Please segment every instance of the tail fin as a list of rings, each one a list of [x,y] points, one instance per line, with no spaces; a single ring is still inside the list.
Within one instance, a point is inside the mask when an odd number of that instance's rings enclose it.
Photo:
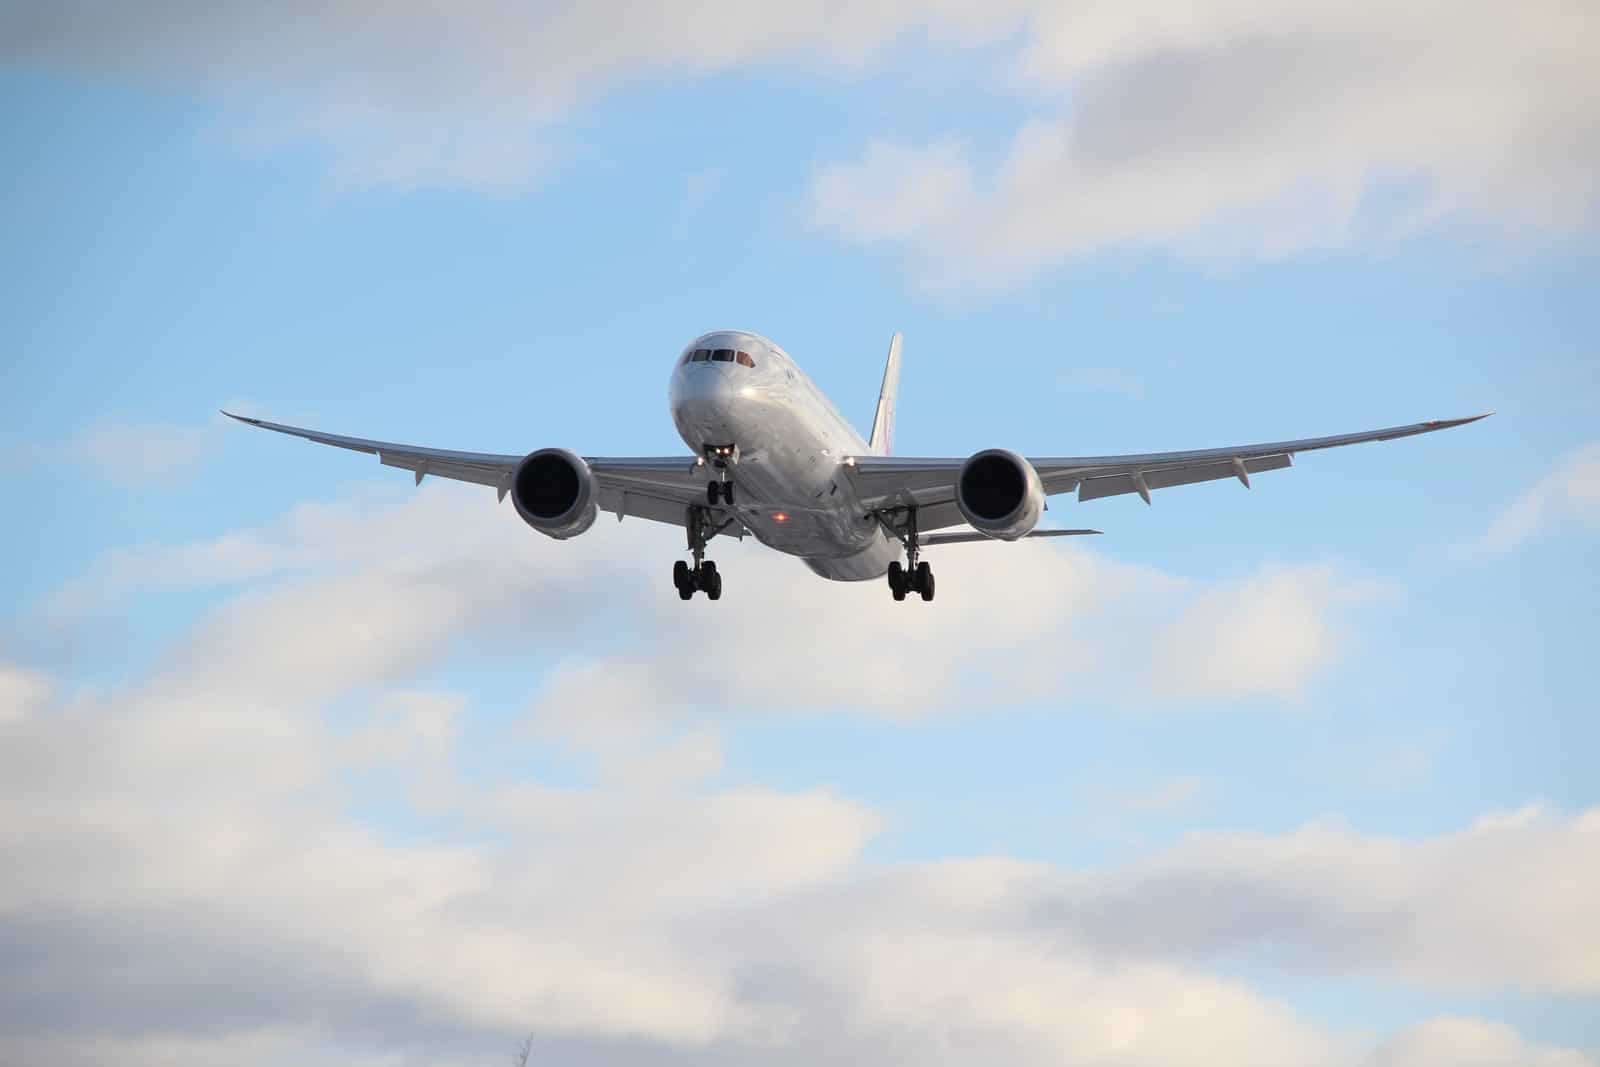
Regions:
[[[879,397],[874,417],[869,444],[871,453],[877,455],[889,455],[891,451],[896,400],[899,381],[902,341],[902,333],[896,332],[891,340]]]

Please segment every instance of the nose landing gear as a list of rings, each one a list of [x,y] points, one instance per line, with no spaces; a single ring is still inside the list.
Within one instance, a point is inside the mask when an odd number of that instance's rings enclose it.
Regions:
[[[720,503],[725,506],[733,506],[735,499],[735,491],[733,483],[727,479],[729,466],[735,466],[739,463],[740,452],[737,444],[704,446],[704,462],[708,461],[717,471],[717,480],[707,484],[707,504],[711,507],[717,507]]]

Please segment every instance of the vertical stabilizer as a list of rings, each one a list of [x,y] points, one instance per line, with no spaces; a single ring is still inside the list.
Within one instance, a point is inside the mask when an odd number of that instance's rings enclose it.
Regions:
[[[870,451],[877,455],[889,455],[891,451],[896,401],[899,381],[902,341],[902,333],[896,332],[891,340],[879,397],[874,417],[869,443]]]

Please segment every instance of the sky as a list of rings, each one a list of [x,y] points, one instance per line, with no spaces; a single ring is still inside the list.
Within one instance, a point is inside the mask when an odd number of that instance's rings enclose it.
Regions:
[[[1593,1067],[1600,1062],[1600,672],[1594,657],[1600,567],[1600,27],[1589,4],[1168,2],[702,3],[100,3],[0,4],[0,455],[0,1027],[0,1064],[462,1065],[507,1062],[527,1039],[530,1064],[1009,1064],[1072,1067]],[[608,516],[572,542],[543,539],[490,494],[228,423],[218,409],[423,446],[515,453],[556,445],[592,455],[678,455],[665,386],[684,342],[715,328],[751,328],[778,341],[865,431],[891,333],[906,334],[896,452],[959,457],[989,446],[1052,456],[1201,448],[1497,412],[1450,433],[1300,456],[1290,471],[1084,503],[1056,497],[1045,524],[1101,528],[1103,538],[933,548],[939,599],[895,604],[881,583],[834,584],[751,542],[716,547],[725,597],[680,603],[668,580],[682,531]]]

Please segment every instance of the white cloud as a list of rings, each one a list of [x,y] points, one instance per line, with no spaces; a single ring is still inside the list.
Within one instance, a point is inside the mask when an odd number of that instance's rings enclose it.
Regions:
[[[715,608],[716,683],[709,692],[682,684],[684,643],[672,620],[684,616],[683,606],[653,592],[660,578],[648,572],[634,576],[650,592],[637,598],[639,617],[648,621],[635,640],[616,641],[607,654],[563,665],[554,672],[531,713],[535,722],[569,736],[625,735],[661,721],[832,707],[908,719],[944,712],[1045,705],[1193,707],[1242,702],[1295,703],[1347,647],[1342,618],[1353,604],[1372,595],[1372,586],[1321,566],[1268,566],[1242,579],[1198,583],[1112,562],[1088,550],[995,544],[954,547],[930,554],[940,578],[940,596],[931,609],[893,603],[879,583],[830,585],[758,548],[716,551],[729,591]],[[778,649],[805,649],[806,655],[773,659]]]
[[[71,1],[44,7],[9,7],[0,13],[0,57],[203,85],[258,116],[228,136],[248,147],[266,149],[306,142],[328,146],[341,180],[400,187],[460,184],[499,193],[525,186],[545,166],[552,127],[580,106],[613,90],[659,77],[682,78],[783,63],[856,66],[908,32],[930,31],[946,44],[994,38],[1014,23],[993,21],[994,5],[965,0],[930,7],[902,2],[844,3],[832,0],[733,9],[721,4],[615,0],[566,6],[494,0],[446,8],[424,3],[288,3],[268,7],[240,2],[215,4],[201,17],[180,0],[143,4],[137,16]]]
[[[828,583],[758,545],[719,541],[712,548],[729,588],[721,603],[679,603],[664,575],[682,548],[675,531],[636,522],[604,525],[574,545],[534,535],[484,491],[431,484],[398,504],[392,496],[364,498],[354,505],[301,506],[271,526],[190,544],[117,552],[45,602],[46,619],[75,621],[154,587],[272,580],[275,587],[245,608],[227,609],[173,655],[213,664],[223,659],[207,645],[252,647],[248,660],[215,669],[285,687],[382,667],[393,677],[448,654],[455,629],[494,644],[544,637],[559,660],[533,709],[535,722],[574,740],[618,739],[666,720],[692,725],[709,719],[826,706],[904,718],[949,711],[1071,701],[1181,705],[1295,701],[1345,651],[1344,614],[1375,594],[1373,585],[1322,565],[1269,565],[1239,579],[1196,582],[1112,561],[1089,550],[1032,544],[955,546],[930,553],[942,583],[934,606],[895,604],[881,583]],[[714,625],[720,663],[711,695],[684,683],[684,626]],[[605,632],[599,656],[573,657],[577,637]],[[771,649],[803,649],[809,656],[771,657]],[[620,630],[609,623],[620,613],[634,622]]]
[[[345,750],[348,757],[357,762],[386,762],[412,760],[436,760],[448,754],[456,739],[466,699],[458,694],[417,691],[401,691],[388,694],[378,704],[377,713],[348,739]]]
[[[1485,536],[1484,543],[1490,550],[1505,551],[1541,534],[1566,527],[1586,531],[1600,529],[1600,443],[1590,443],[1565,458],[1508,506],[1496,519]]]
[[[811,198],[818,224],[849,239],[906,241],[924,269],[950,281],[1006,278],[1105,247],[1135,245],[1261,256],[1364,238],[1384,241],[1438,227],[1500,238],[1541,240],[1594,229],[1600,168],[1600,75],[1587,4],[1572,2],[1369,5],[1271,0],[1065,5],[1044,0],[845,3],[821,0],[731,10],[724,4],[615,0],[565,7],[494,0],[448,9],[426,4],[211,4],[202,18],[179,0],[142,4],[136,17],[82,1],[8,8],[0,16],[0,57],[202,85],[259,117],[235,137],[260,149],[309,142],[329,146],[340,180],[393,186],[462,185],[500,192],[522,188],[548,164],[555,125],[605,94],[658,80],[775,68],[856,72],[910,47],[924,66],[960,50],[987,49],[994,73],[974,88],[1035,109],[996,165],[969,158],[961,130],[920,146],[877,137],[858,161],[819,166]]]
[[[860,853],[879,821],[868,809],[823,791],[599,789],[458,777],[439,833],[380,833],[325,788],[340,774],[332,739],[309,705],[262,691],[259,676],[222,688],[207,674],[194,682],[213,696],[177,711],[141,689],[83,695],[58,714],[28,719],[0,753],[0,842],[9,873],[0,883],[0,1007],[13,1021],[0,1053],[57,1062],[201,1060],[230,1034],[240,1062],[381,1062],[384,1051],[406,1047],[421,1062],[459,1062],[532,1030],[542,1051],[565,1062],[880,1063],[891,1051],[933,1064],[987,1061],[1064,1065],[1249,1064],[1318,1067],[1358,1062],[1361,1038],[1327,1031],[1238,981],[1207,973],[1253,943],[1280,944],[1289,970],[1407,976],[1426,985],[1510,981],[1591,988],[1599,812],[1572,819],[1533,813],[1484,821],[1460,833],[1414,843],[1310,827],[1288,835],[1203,835],[1129,868],[1076,872],[988,859],[873,870]],[[1374,1065],[1431,1067],[1463,1049],[1530,1048],[1554,1065],[1591,1065],[1575,1053],[1535,1049],[1501,1028],[1453,1020],[1406,1031],[1380,1047]],[[264,714],[291,725],[230,738]]]
[[[107,422],[89,428],[71,442],[68,451],[74,459],[93,468],[109,479],[129,486],[170,485],[180,480],[199,466],[211,449],[210,434],[203,428],[173,426],[149,423]]]
[[[679,725],[696,717],[632,675],[621,684],[639,720],[670,720],[668,730],[635,729],[591,785],[533,772],[561,754],[514,741],[452,694],[416,688],[452,646],[496,638],[569,658],[566,712],[608,714],[574,678],[604,679],[610,652],[580,657],[570,635],[607,623],[594,648],[680,646],[686,625],[737,629],[756,606],[769,615],[891,611],[922,660],[891,661],[926,700],[936,684],[1025,695],[1054,678],[1050,670],[1015,685],[984,666],[993,655],[1086,613],[1099,656],[1130,633],[1156,633],[1192,584],[1077,554],[1029,554],[1019,566],[1053,595],[985,610],[1006,545],[947,555],[949,576],[936,605],[893,605],[880,589],[828,585],[779,559],[751,555],[722,603],[678,604],[660,567],[631,562],[679,539],[633,523],[574,546],[540,542],[515,522],[459,523],[459,507],[494,498],[440,487],[396,509],[360,505],[327,526],[349,542],[306,557],[293,520],[253,533],[273,582],[211,612],[138,678],[108,690],[30,675],[25,706],[0,749],[0,988],[0,1061],[204,1060],[234,1034],[242,1062],[379,1062],[400,1048],[416,1062],[461,1062],[501,1053],[531,1029],[545,1058],[562,1062],[1011,1063],[1110,1067],[1231,1062],[1303,1067],[1359,1062],[1364,1039],[1326,1029],[1224,972],[1261,943],[1283,946],[1268,968],[1400,978],[1429,988],[1507,982],[1534,989],[1594,990],[1600,814],[1526,813],[1411,842],[1318,825],[1281,835],[1205,834],[1126,866],[1076,871],[997,860],[959,860],[884,870],[863,857],[879,814],[833,791],[726,784],[717,735]],[[422,761],[434,781],[426,806],[350,784],[382,758]],[[858,668],[842,658],[845,680],[730,672],[735,701],[786,686],[795,702],[839,696]],[[782,665],[773,649],[851,650],[797,621],[774,628],[762,661]],[[949,591],[978,647],[959,654],[943,591]],[[892,688],[868,689],[862,707],[909,714]],[[499,771],[477,767],[487,748],[503,753]],[[589,617],[597,582],[607,607]]]
[[[920,148],[878,141],[870,143],[860,164],[830,164],[819,167],[813,177],[810,190],[812,218],[817,225],[865,241],[910,238],[937,226],[952,213],[969,209],[973,197],[972,176],[964,146],[950,139]]]
[[[42,673],[17,666],[0,662],[0,727],[30,718],[42,710],[52,693],[53,685],[50,679]]]
[[[1529,6],[1434,4],[1388,6],[1219,0],[1201,5],[1142,3],[1113,8],[1041,4],[1024,47],[1021,79],[1057,106],[1019,128],[1003,158],[992,166],[950,153],[948,136],[934,147],[874,142],[859,161],[820,167],[812,189],[813,220],[824,230],[857,241],[903,240],[922,273],[947,284],[994,282],[1113,246],[1161,247],[1213,257],[1276,256],[1311,247],[1396,239],[1439,228],[1471,238],[1538,242],[1593,230],[1600,215],[1600,69],[1585,5],[1554,0]],[[919,227],[885,231],[875,220],[893,217],[903,190],[918,204]]]
[[[1481,819],[1464,830],[1417,842],[1362,834],[1338,823],[1311,824],[1288,834],[1201,833],[1122,871],[1090,875],[1039,891],[1044,923],[1062,936],[1105,953],[1215,959],[1319,973],[1387,973],[1423,985],[1491,990],[1511,986],[1586,994],[1600,993],[1600,919],[1591,902],[1600,877],[1600,809],[1570,818],[1537,809]]]
[[[1402,1032],[1386,1042],[1364,1062],[1364,1067],[1592,1067],[1595,1061],[1580,1052],[1530,1043],[1507,1026],[1476,1019],[1447,1017],[1430,1020]]]

